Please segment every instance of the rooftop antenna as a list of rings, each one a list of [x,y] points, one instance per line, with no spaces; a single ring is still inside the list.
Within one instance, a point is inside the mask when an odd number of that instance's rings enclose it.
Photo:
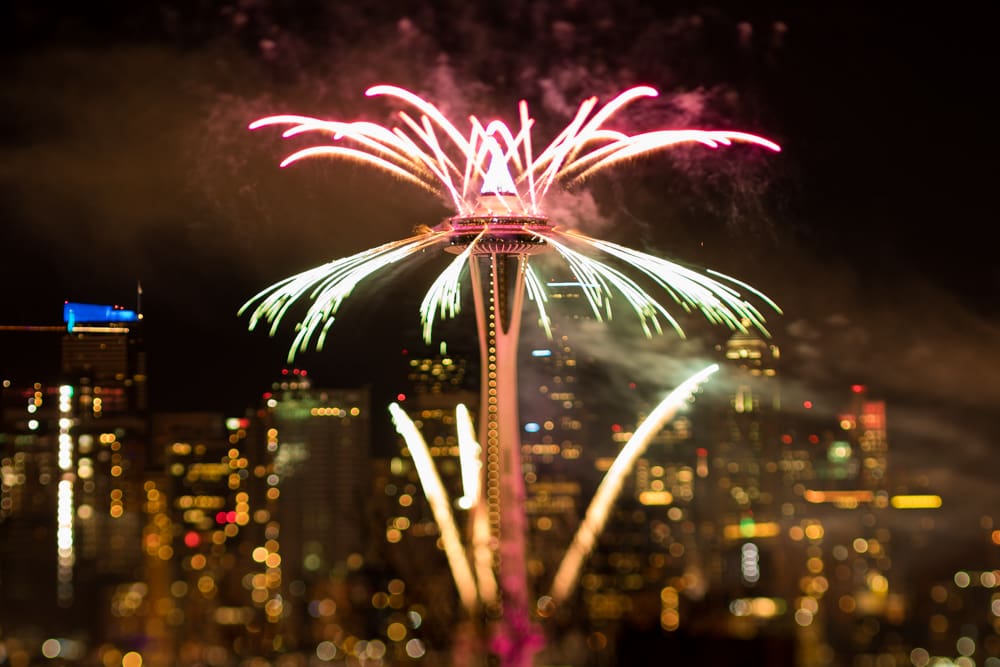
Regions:
[[[136,311],[138,319],[142,319],[141,299],[143,291],[141,285],[141,281],[137,280],[136,295]]]

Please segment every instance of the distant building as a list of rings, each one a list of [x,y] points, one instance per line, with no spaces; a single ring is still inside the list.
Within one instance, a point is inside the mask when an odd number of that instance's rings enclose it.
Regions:
[[[86,306],[79,318],[67,318],[59,352],[60,372],[30,383],[3,380],[0,431],[0,466],[4,483],[0,492],[0,575],[3,579],[0,621],[5,627],[36,626],[83,628],[96,635],[124,639],[133,630],[110,613],[125,590],[142,579],[142,513],[148,450],[148,427],[145,398],[145,361],[139,316],[110,306]],[[39,332],[56,332],[58,327],[3,327],[22,336],[35,336]]]
[[[311,580],[324,577],[354,554],[363,554],[368,537],[366,514],[369,510],[371,457],[370,398],[368,389],[315,389],[304,371],[290,370],[274,383],[265,400],[265,406],[258,418],[267,441],[266,449],[273,454],[274,477],[282,499],[280,506],[282,533],[287,546],[285,573],[295,579]]]
[[[585,438],[590,432],[590,420],[580,390],[577,356],[570,337],[562,333],[561,320],[551,323],[552,340],[542,340],[540,335],[526,335],[524,339],[528,346],[521,356],[521,457],[526,483],[525,513],[529,530],[529,585],[541,592],[547,591],[585,509],[581,507],[582,488],[591,486],[594,475],[586,476],[587,462],[592,462],[592,452],[585,445]],[[555,292],[563,296],[575,290],[556,287]]]

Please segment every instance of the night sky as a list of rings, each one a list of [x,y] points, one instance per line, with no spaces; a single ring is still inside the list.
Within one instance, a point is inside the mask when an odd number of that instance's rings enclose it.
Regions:
[[[831,406],[851,383],[861,382],[889,402],[891,465],[923,473],[964,523],[998,507],[995,406],[1000,405],[999,274],[993,238],[995,130],[988,97],[991,23],[954,5],[945,13],[908,4],[904,11],[843,2],[805,9],[789,3],[754,3],[752,11],[709,3],[681,3],[655,10],[639,2],[382,3],[365,8],[310,2],[154,3],[95,2],[68,14],[26,0],[10,0],[0,8],[2,75],[0,94],[0,258],[3,324],[59,324],[64,299],[134,306],[141,281],[154,409],[215,409],[239,412],[254,402],[283,365],[292,327],[271,340],[235,314],[246,298],[282,277],[402,236],[419,224],[435,225],[450,212],[431,196],[362,167],[317,160],[279,170],[288,149],[274,133],[247,131],[249,121],[278,112],[387,122],[393,107],[362,95],[371,83],[395,83],[420,92],[458,120],[470,113],[516,121],[516,101],[526,98],[538,123],[535,137],[551,139],[585,97],[596,94],[604,101],[633,84],[652,84],[662,96],[630,107],[619,120],[632,131],[677,127],[734,128],[763,134],[784,146],[780,155],[737,148],[710,154],[694,149],[657,154],[595,178],[570,199],[594,204],[565,212],[583,230],[647,251],[738,276],[772,296],[785,311],[768,321],[784,355],[789,392]],[[374,283],[350,300],[323,353],[301,359],[321,384],[346,387],[373,381],[378,397],[397,390],[403,347],[419,351],[417,305],[431,273],[418,268]],[[577,343],[618,378],[665,390],[679,378],[671,370],[706,354],[720,333],[651,342],[613,328],[599,332],[587,327]],[[0,372],[25,381],[37,365],[28,342],[3,340]],[[462,318],[444,328],[458,341],[473,321]]]

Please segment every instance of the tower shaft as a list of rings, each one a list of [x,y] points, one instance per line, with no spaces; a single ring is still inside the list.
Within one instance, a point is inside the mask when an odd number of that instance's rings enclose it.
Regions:
[[[526,667],[532,664],[532,637],[527,580],[526,552],[525,490],[521,462],[521,446],[518,411],[517,363],[518,341],[524,292],[524,274],[527,256],[519,253],[485,253],[471,256],[470,261],[480,346],[482,400],[479,435],[483,450],[485,499],[473,517],[473,522],[487,522],[499,587],[499,598],[493,606],[486,600],[489,614],[502,619],[493,639],[495,649],[505,667]],[[485,531],[474,528],[473,533],[482,535]]]

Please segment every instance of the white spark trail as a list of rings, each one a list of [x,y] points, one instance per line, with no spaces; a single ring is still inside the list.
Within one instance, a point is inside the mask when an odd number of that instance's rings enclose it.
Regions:
[[[461,284],[460,279],[463,271],[482,234],[482,233],[450,262],[448,266],[440,273],[426,293],[420,307],[423,338],[429,345],[432,340],[432,330],[435,318],[435,313],[440,313],[440,317],[455,317],[461,311]]]
[[[389,408],[395,427],[406,443],[417,470],[420,481],[437,524],[441,532],[441,537],[447,559],[460,597],[465,608],[470,615],[474,614],[478,605],[476,584],[453,517],[447,493],[440,479],[425,441],[413,422],[397,403],[391,403]]]
[[[482,485],[481,474],[482,463],[481,458],[481,447],[476,437],[470,414],[464,404],[459,404],[456,408],[456,427],[458,439],[460,467],[463,486],[463,496],[457,501],[459,506],[464,509],[472,509],[480,500],[480,490]]]
[[[450,202],[459,216],[475,217],[484,210],[497,217],[538,215],[545,195],[556,182],[576,182],[619,162],[685,142],[698,142],[713,148],[739,141],[776,151],[781,147],[759,136],[737,131],[659,130],[632,135],[603,126],[626,106],[644,97],[656,97],[657,91],[645,85],[625,90],[600,108],[596,96],[583,100],[569,124],[535,157],[530,133],[535,123],[524,100],[518,104],[520,127],[516,134],[501,120],[492,120],[485,125],[471,115],[469,135],[463,135],[435,105],[407,90],[389,85],[376,85],[365,91],[368,97],[385,96],[401,101],[410,109],[396,111],[397,124],[390,128],[370,122],[340,122],[287,114],[263,118],[250,124],[251,129],[287,124],[283,137],[290,138],[312,132],[324,133],[347,145],[322,145],[297,150],[282,161],[282,166],[321,156],[360,162],[427,190]],[[643,275],[686,311],[698,310],[710,321],[745,332],[747,323],[767,335],[762,314],[731,286],[671,262],[611,243],[546,225],[540,232],[537,225],[524,228],[563,258],[580,284],[594,316],[601,321],[611,320],[614,296],[624,297],[647,337],[662,333],[664,321],[681,336],[685,335],[674,316],[628,273]],[[469,231],[446,223],[436,232],[381,246],[293,276],[258,294],[240,309],[241,314],[255,302],[250,328],[267,318],[272,336],[294,301],[308,297],[316,300],[298,326],[289,359],[315,341],[319,349],[343,300],[369,275],[436,243],[444,244]],[[433,280],[419,311],[425,340],[430,341],[435,317],[456,317],[460,311],[461,260],[455,259]],[[539,324],[550,334],[544,288],[531,272],[525,277],[528,294],[539,310]],[[748,285],[715,273],[779,311],[774,303]],[[495,220],[476,218],[474,227],[486,234]],[[484,237],[478,235],[474,241],[461,240],[467,251]],[[621,265],[609,266],[597,254],[614,258]]]
[[[554,577],[550,596],[558,603],[566,600],[574,589],[582,564],[591,551],[606,522],[610,508],[619,494],[625,478],[650,441],[676,413],[682,404],[720,367],[716,364],[712,364],[691,376],[665,397],[639,426],[619,453],[600,484],[576,533]]]

